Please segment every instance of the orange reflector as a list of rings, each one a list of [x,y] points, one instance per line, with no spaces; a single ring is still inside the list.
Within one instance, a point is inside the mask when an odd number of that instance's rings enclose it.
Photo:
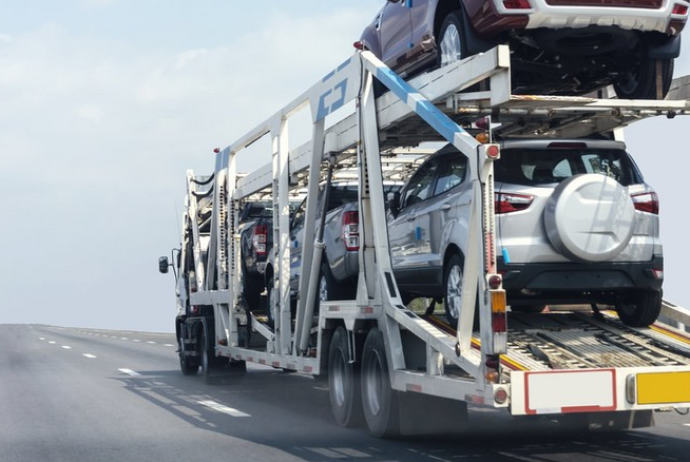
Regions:
[[[484,144],[489,142],[490,140],[488,133],[484,132],[481,132],[475,136],[475,139],[480,143]]]

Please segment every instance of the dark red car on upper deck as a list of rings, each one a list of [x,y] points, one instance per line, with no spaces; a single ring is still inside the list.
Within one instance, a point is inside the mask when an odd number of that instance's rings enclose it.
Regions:
[[[673,62],[680,52],[680,33],[687,21],[690,4],[687,0],[387,0],[377,17],[364,31],[361,38],[363,46],[370,50],[402,76],[411,76],[434,67],[485,51],[499,44],[509,44],[512,49],[513,93],[532,94],[573,95],[589,93],[612,83],[619,98],[661,99],[667,92],[673,75]]]

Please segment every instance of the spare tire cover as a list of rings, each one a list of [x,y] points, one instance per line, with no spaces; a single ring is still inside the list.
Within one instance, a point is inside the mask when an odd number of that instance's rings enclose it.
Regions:
[[[558,185],[547,203],[544,214],[544,223],[548,237],[555,250],[573,260],[585,262],[599,262],[609,260],[619,254],[628,244],[634,231],[635,211],[631,198],[626,188],[613,179],[601,174],[581,174],[568,178]]]

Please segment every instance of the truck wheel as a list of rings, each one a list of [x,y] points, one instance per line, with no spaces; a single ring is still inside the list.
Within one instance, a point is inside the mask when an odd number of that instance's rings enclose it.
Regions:
[[[462,10],[459,9],[447,15],[440,29],[439,51],[438,62],[439,67],[443,67],[458,61],[465,57],[465,48],[464,39],[461,31],[463,30],[462,21]]]
[[[458,254],[454,254],[449,260],[446,265],[444,273],[444,308],[447,320],[453,329],[457,329],[461,309],[463,270],[463,258]],[[473,330],[479,329],[479,298],[475,299],[475,308],[473,324]]]
[[[629,299],[616,305],[616,309],[620,319],[625,324],[632,327],[646,327],[654,323],[661,312],[662,290],[640,290],[635,292],[635,295]]]
[[[196,375],[200,366],[196,363],[193,363],[188,356],[185,355],[184,338],[180,336],[178,340],[179,350],[179,356],[180,368],[183,375],[188,376]]]
[[[357,427],[363,423],[363,416],[361,396],[360,371],[360,363],[349,363],[349,357],[348,333],[343,326],[337,328],[332,338],[329,350],[328,367],[329,394],[332,411],[337,423],[344,427]]]
[[[205,381],[209,384],[213,383],[214,373],[223,367],[224,363],[228,363],[226,358],[220,358],[215,356],[215,352],[211,353],[204,329],[202,329],[199,339],[199,352],[201,372],[204,377]]]
[[[258,310],[261,298],[261,293],[263,290],[263,281],[261,276],[251,275],[247,275],[245,273],[243,285],[243,294],[251,311],[252,310]]]
[[[273,327],[277,309],[276,304],[275,295],[275,291],[273,285],[274,281],[272,277],[267,281],[267,288],[266,286],[267,294],[267,306],[266,308],[267,322],[269,326]]]
[[[673,75],[674,63],[673,59],[667,59],[657,60],[644,56],[636,66],[631,66],[631,70],[622,74],[618,81],[614,83],[614,89],[619,99],[663,99],[669,90]],[[658,98],[657,89],[657,76],[660,76],[661,90],[661,98]]]
[[[322,263],[318,288],[317,303],[315,313],[318,309],[318,301],[324,301],[339,300],[344,298],[343,289],[337,282],[333,276],[327,263]]]
[[[362,368],[361,391],[364,417],[371,433],[377,437],[389,437],[397,435],[400,431],[398,401],[398,394],[391,387],[383,335],[378,328],[374,328],[369,331],[363,348],[362,359]]]

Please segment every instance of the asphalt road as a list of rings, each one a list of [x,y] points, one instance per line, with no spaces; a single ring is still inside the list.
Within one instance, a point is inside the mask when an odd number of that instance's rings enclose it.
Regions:
[[[453,437],[406,437],[387,441],[371,437],[366,429],[345,429],[337,426],[331,416],[326,385],[305,375],[250,365],[247,374],[210,386],[199,377],[185,377],[179,372],[173,335],[18,325],[0,325],[0,462],[208,461],[279,462],[299,461],[426,462],[453,461],[601,462],[690,461],[690,417],[672,411],[656,413],[657,426],[650,429],[613,433],[578,433],[549,421],[515,421],[503,412],[472,409],[469,428]]]

